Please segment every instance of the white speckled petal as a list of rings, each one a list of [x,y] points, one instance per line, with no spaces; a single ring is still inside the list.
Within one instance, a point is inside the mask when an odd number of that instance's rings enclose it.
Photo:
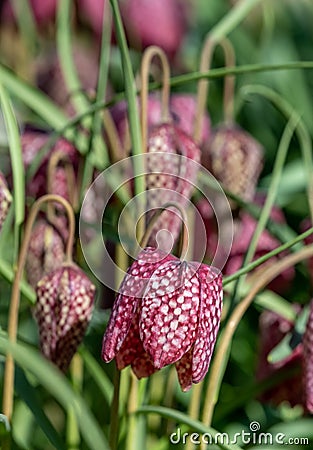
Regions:
[[[219,271],[213,267],[208,267],[202,263],[198,271],[198,275],[201,287],[201,292],[200,321],[196,340],[194,345],[192,359],[192,372],[193,382],[197,383],[201,381],[207,373],[215,344],[219,327],[222,308],[223,291],[222,288],[222,277]]]
[[[185,262],[174,260],[165,263],[158,267],[149,281],[142,302],[139,325],[140,335],[144,348],[151,358],[155,367],[159,369],[167,365],[177,361],[190,349],[196,338],[199,317],[200,291],[200,285],[199,280],[193,267],[192,268]]]
[[[73,356],[84,335],[91,317],[95,292],[95,287],[80,268],[74,265],[64,265],[47,275],[38,282],[36,290],[37,296],[37,301],[33,311],[39,327],[40,343],[43,354],[57,365],[61,370],[65,371],[68,367]]]
[[[105,362],[111,361],[120,349],[130,329],[131,324],[135,315],[139,302],[149,280],[156,267],[164,261],[174,257],[163,252],[151,248],[147,248],[140,252],[137,259],[130,267],[122,283],[115,301],[107,328],[103,338],[102,349],[102,357]]]

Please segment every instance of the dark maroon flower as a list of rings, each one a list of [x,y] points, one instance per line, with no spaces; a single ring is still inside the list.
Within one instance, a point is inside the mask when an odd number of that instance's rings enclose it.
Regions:
[[[1,171],[0,172],[0,232],[9,210],[9,208],[12,202],[12,197],[7,185],[6,179],[5,178]]]
[[[65,250],[63,237],[59,230],[45,219],[41,219],[34,227],[32,231],[26,262],[26,271],[28,282],[35,288],[40,279],[45,275],[52,272],[52,271],[61,266],[64,260],[64,254]],[[66,219],[60,216],[60,219]]]
[[[34,310],[34,315],[38,324],[41,350],[44,356],[56,364],[62,371],[66,371],[75,353],[78,346],[82,341],[91,317],[95,292],[95,287],[81,269],[77,266],[73,264],[65,264],[42,278],[38,283],[36,288],[37,300]]]
[[[107,363],[115,358],[118,368],[121,369],[130,364],[137,378],[146,377],[167,365],[175,363],[179,381],[183,390],[187,391],[193,383],[201,382],[207,372],[215,343],[220,321],[222,305],[222,279],[218,270],[200,263],[183,261],[165,252],[148,247],[142,251],[129,269],[123,281],[114,305],[107,329],[103,337],[102,357]]]
[[[255,219],[247,213],[244,212],[240,214],[236,232],[234,237],[233,244],[229,258],[225,267],[224,272],[226,275],[230,275],[236,272],[241,267],[249,245],[257,225],[257,220]],[[262,233],[259,239],[254,257],[254,259],[258,259],[276,248],[281,244],[266,228]],[[294,277],[295,272],[293,267],[290,267],[282,272],[282,273],[269,284],[269,288],[279,293],[286,291]],[[278,223],[285,224],[285,219],[283,213],[278,207],[274,207],[271,213],[271,219]],[[274,260],[278,260],[286,255],[286,251],[279,254],[272,258],[262,265],[262,269],[267,264],[272,264]]]
[[[178,51],[184,37],[186,29],[186,20],[183,2],[176,0],[160,0],[156,1],[138,0],[127,0],[121,3],[121,12],[125,28],[129,43],[135,48],[141,50],[151,45],[156,45],[160,47],[170,56],[174,56]]]
[[[309,316],[305,332],[303,338],[303,373],[304,395],[304,399],[306,410],[311,414],[313,414],[313,301],[311,301],[310,308]]]
[[[257,182],[262,169],[263,148],[253,137],[239,127],[232,125],[221,125],[212,133],[212,137],[208,145],[203,154],[203,163],[222,184],[225,189],[247,201],[252,200]]]
[[[292,407],[302,403],[303,396],[302,379],[300,371],[302,362],[303,347],[301,343],[297,345],[291,353],[280,361],[271,363],[268,359],[270,353],[282,340],[287,334],[293,330],[294,324],[276,313],[271,311],[265,311],[260,315],[259,326],[260,330],[259,341],[259,351],[257,371],[257,379],[260,381],[265,381],[276,375],[284,377],[284,372],[299,368],[299,374],[293,375],[283,379],[278,385],[271,388],[262,393],[261,398],[263,402],[269,403],[277,405],[284,401],[288,401]],[[296,312],[300,311],[299,305],[295,304],[294,308]]]

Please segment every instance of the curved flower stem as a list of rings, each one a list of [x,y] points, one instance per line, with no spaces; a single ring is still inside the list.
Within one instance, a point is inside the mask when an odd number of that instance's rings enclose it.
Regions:
[[[156,209],[156,211],[150,220],[147,227],[144,235],[139,244],[142,249],[146,247],[152,232],[161,214],[166,210],[171,207],[175,207],[179,212],[183,223],[182,240],[180,252],[180,258],[183,259],[185,258],[188,250],[188,237],[187,218],[185,210],[176,202],[168,202]]]
[[[73,211],[70,204],[62,197],[48,194],[38,199],[32,206],[25,228],[25,232],[19,255],[16,272],[12,288],[8,324],[8,337],[12,342],[16,342],[17,329],[18,325],[18,314],[20,298],[20,284],[22,277],[32,230],[35,221],[40,209],[44,203],[51,202],[58,202],[64,207],[68,215],[69,227],[69,237],[67,241],[65,263],[72,263],[72,250],[74,241],[75,225],[75,219]],[[14,384],[14,362],[12,356],[8,354],[6,361],[4,373],[3,398],[3,412],[11,421],[13,406]]]
[[[49,160],[47,172],[47,190],[48,194],[53,194],[53,182],[55,178],[57,166],[62,162],[65,166],[66,181],[69,197],[69,201],[72,206],[74,210],[76,210],[78,201],[76,187],[76,179],[73,167],[68,155],[61,150],[58,150],[54,152]],[[47,216],[51,223],[54,223],[55,216],[54,212],[55,212],[53,205],[50,201],[47,206]]]
[[[301,147],[304,164],[307,171],[307,191],[311,222],[313,223],[313,165],[312,144],[309,133],[299,113],[294,109],[292,105],[272,89],[262,85],[247,85],[241,89],[242,95],[245,96],[251,94],[258,94],[268,99],[289,119],[293,116],[297,121],[296,134]]]
[[[295,254],[289,255],[268,267],[263,271],[256,274],[251,282],[251,289],[249,293],[237,306],[230,317],[224,330],[221,335],[218,348],[211,368],[207,392],[205,397],[205,401],[203,411],[202,422],[209,426],[211,422],[215,405],[217,401],[222,378],[225,371],[233,336],[243,316],[260,290],[262,289],[283,271],[308,258],[313,256],[313,244],[302,249]]]
[[[152,59],[157,56],[161,63],[163,72],[162,83],[162,93],[161,104],[162,108],[161,113],[161,121],[166,122],[170,119],[169,112],[170,82],[170,66],[165,52],[159,46],[150,46],[144,51],[141,66],[141,118],[142,140],[142,148],[147,149],[148,135],[148,104],[149,82],[149,71]]]
[[[218,44],[221,46],[224,53],[225,61],[225,66],[228,68],[235,66],[235,55],[233,47],[229,40],[225,38],[219,42],[213,39],[210,34],[208,34],[201,54],[200,67],[200,72],[207,72],[210,68],[212,56],[215,49]],[[201,142],[202,122],[206,106],[209,88],[209,79],[201,79],[198,84],[197,99],[197,108],[195,117],[194,134],[194,138],[196,142]],[[225,76],[224,93],[224,118],[226,122],[232,122],[234,114],[234,91],[235,79],[233,75]]]

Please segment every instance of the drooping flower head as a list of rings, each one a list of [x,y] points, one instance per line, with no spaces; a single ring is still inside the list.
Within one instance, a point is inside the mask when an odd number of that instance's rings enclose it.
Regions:
[[[76,351],[84,336],[91,317],[95,292],[95,287],[81,269],[72,263],[70,264],[64,264],[52,272],[43,277],[38,283],[36,288],[37,300],[34,310],[34,315],[37,321],[39,329],[40,344],[42,352],[48,359],[56,364],[62,371],[66,371]]]
[[[263,158],[263,148],[253,137],[236,125],[222,124],[212,132],[212,137],[207,147],[204,152],[204,158],[203,163],[222,184],[225,189],[247,201],[252,200],[254,195],[257,182],[263,166],[262,160]]]
[[[9,208],[12,202],[12,197],[10,192],[8,188],[6,180],[3,174],[0,171],[0,232],[1,230],[4,222],[9,210]]]
[[[115,358],[118,368],[121,369],[130,365],[138,378],[149,376],[154,372],[170,364],[175,364],[179,380],[182,390],[187,391],[192,384],[201,381],[207,372],[215,343],[220,321],[222,302],[222,279],[218,270],[200,263],[183,261],[158,249],[148,247],[140,252],[137,259],[128,270],[119,290],[103,340],[102,357],[107,363]]]
[[[45,275],[51,272],[62,264],[64,260],[65,248],[64,240],[59,228],[49,222],[45,219],[40,219],[33,228],[26,261],[26,271],[28,282],[35,288],[40,279]],[[67,220],[60,215],[59,220],[64,222]],[[66,224],[63,224],[63,225],[66,230]]]

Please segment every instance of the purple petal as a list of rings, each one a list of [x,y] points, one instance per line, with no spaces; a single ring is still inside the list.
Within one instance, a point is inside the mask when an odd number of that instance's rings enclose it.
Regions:
[[[163,252],[148,248],[139,253],[137,260],[130,267],[122,283],[115,301],[107,328],[103,338],[102,351],[102,357],[105,362],[111,361],[120,349],[129,331],[141,297],[147,284],[148,280],[158,265],[172,257]]]
[[[187,263],[177,260],[167,262],[158,268],[154,273],[150,280],[143,298],[139,324],[140,334],[144,348],[150,356],[156,368],[160,368],[177,361],[188,351],[194,342],[196,337],[198,325],[198,315],[200,300],[200,285],[199,280],[194,269],[190,267]]]
[[[192,386],[193,381],[192,366],[192,356],[193,348],[191,348],[180,360],[175,363],[177,373],[179,382],[182,390],[184,392],[188,391]]]
[[[198,273],[199,280],[201,285],[201,296],[200,317],[199,326],[196,339],[193,350],[192,363],[192,368],[193,382],[197,383],[201,381],[207,373],[215,344],[221,316],[223,292],[222,287],[222,278],[217,269],[201,264]]]

